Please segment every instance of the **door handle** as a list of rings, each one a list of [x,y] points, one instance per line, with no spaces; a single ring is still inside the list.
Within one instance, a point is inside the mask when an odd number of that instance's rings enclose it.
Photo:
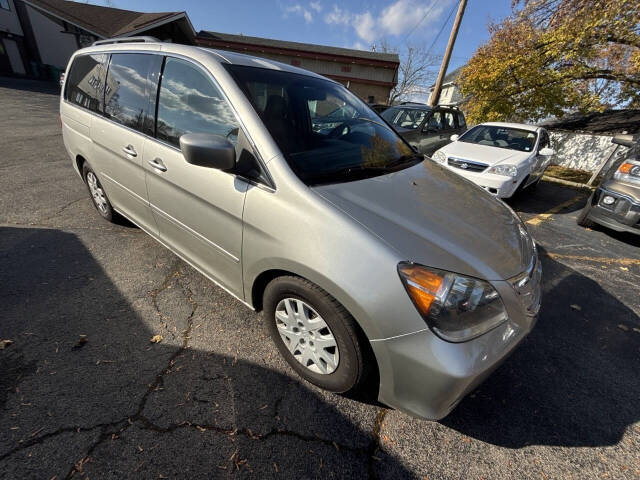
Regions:
[[[150,165],[155,169],[159,171],[163,172],[167,171],[167,168],[160,158],[156,158],[153,160],[148,161],[149,165]]]
[[[133,157],[137,157],[137,153],[133,146],[130,144],[122,148],[124,153]]]

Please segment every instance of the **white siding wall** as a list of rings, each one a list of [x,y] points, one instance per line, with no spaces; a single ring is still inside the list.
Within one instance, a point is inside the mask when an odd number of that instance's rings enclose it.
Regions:
[[[61,69],[66,68],[68,61],[71,56],[77,49],[76,39],[74,35],[67,33],[61,33],[63,29],[61,24],[54,21],[27,5],[27,10],[40,54],[42,63],[55,66]]]
[[[0,31],[2,31],[13,34],[23,36],[23,32],[16,12],[15,7],[13,0],[8,0],[10,10],[0,9]]]

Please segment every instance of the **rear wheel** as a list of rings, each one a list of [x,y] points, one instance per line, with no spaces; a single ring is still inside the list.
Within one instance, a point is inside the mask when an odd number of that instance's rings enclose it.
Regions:
[[[102,217],[110,222],[115,222],[117,218],[117,214],[114,210],[102,186],[95,173],[87,163],[85,162],[83,166],[82,173],[93,203],[97,211]]]
[[[281,354],[298,374],[309,382],[327,390],[341,393],[358,391],[366,382],[371,365],[365,338],[352,317],[339,302],[318,286],[302,278],[291,276],[277,278],[267,285],[264,295],[264,313],[268,329]]]

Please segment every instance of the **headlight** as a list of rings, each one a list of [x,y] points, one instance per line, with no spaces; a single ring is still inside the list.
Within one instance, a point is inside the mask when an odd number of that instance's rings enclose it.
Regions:
[[[438,163],[445,163],[446,159],[446,155],[441,151],[437,151],[433,154],[432,159]]]
[[[430,328],[443,339],[452,342],[463,342],[474,338],[496,327],[507,320],[508,316],[503,303],[497,291],[486,281],[406,262],[398,264],[399,274],[412,301]]]
[[[493,174],[511,177],[517,177],[517,167],[513,165],[496,165],[488,169],[487,173],[491,173]]]
[[[633,160],[627,160],[621,164],[614,175],[614,178],[617,180],[630,181],[628,182],[640,183],[640,162]]]

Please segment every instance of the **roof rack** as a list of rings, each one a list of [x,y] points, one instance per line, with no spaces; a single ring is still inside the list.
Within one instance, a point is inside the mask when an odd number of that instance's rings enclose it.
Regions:
[[[108,44],[129,43],[145,43],[149,42],[156,43],[161,41],[155,37],[149,36],[137,36],[135,37],[121,37],[95,41],[92,46],[104,45]]]

